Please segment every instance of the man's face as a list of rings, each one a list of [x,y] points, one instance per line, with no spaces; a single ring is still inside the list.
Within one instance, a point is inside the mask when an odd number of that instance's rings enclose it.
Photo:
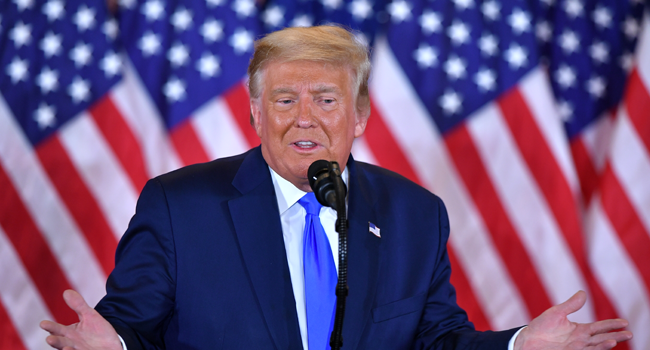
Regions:
[[[261,97],[250,102],[256,131],[261,140],[262,152],[265,160],[274,171],[304,191],[311,191],[307,177],[308,168],[315,160],[324,159],[330,161],[337,161],[343,170],[348,159],[354,138],[363,135],[370,110],[358,112],[352,88],[351,70],[344,67],[310,61],[296,61],[292,62],[272,62],[267,65],[264,71]]]

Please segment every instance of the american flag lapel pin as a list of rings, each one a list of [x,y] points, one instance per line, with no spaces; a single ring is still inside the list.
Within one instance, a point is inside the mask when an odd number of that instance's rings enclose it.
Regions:
[[[370,222],[369,223],[369,232],[372,233],[379,238],[381,238],[380,232],[380,228],[376,226],[376,225]]]

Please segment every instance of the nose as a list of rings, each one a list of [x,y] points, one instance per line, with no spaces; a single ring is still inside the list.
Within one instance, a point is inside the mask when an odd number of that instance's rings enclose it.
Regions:
[[[314,108],[314,102],[308,99],[301,99],[299,103],[298,116],[296,122],[297,126],[301,128],[308,128],[316,126],[318,124],[315,117]]]

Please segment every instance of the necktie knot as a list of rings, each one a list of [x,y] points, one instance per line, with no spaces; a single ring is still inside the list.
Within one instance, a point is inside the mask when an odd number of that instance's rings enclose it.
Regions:
[[[322,205],[318,201],[315,196],[314,192],[309,192],[299,199],[298,203],[306,210],[307,214],[314,215],[318,216]]]

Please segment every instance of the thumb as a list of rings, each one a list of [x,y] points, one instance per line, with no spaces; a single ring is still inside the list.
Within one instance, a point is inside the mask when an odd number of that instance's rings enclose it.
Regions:
[[[84,316],[93,311],[93,309],[89,306],[81,295],[77,292],[73,290],[67,290],[63,292],[63,297],[66,303],[72,310],[76,312],[81,322],[83,320]]]
[[[587,297],[586,293],[584,291],[580,290],[571,297],[566,301],[562,303],[557,305],[556,307],[559,311],[565,315],[571,314],[581,309],[585,304]]]

